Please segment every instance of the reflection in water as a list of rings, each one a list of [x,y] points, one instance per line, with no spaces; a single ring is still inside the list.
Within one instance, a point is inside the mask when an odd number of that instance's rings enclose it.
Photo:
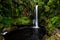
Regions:
[[[38,28],[34,28],[34,33],[33,31],[34,35],[33,33],[33,39],[35,40],[39,40],[38,32],[39,34]]]
[[[42,29],[34,28],[24,28],[26,29],[16,30],[12,31],[8,33],[5,35],[4,36],[5,40],[42,40],[42,38],[46,33],[45,34],[46,31]],[[44,33],[43,34],[43,32],[44,32]]]

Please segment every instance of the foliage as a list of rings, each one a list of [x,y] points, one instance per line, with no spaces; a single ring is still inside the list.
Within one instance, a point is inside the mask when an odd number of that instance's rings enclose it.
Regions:
[[[8,0],[10,1],[6,0],[0,0],[0,4],[1,2],[0,7],[0,16],[1,14],[0,19],[0,23],[4,24],[4,25],[8,26],[12,24],[15,24],[16,26],[17,23],[22,24],[28,24],[30,20],[29,20],[28,16],[29,18],[30,10],[34,11],[32,10],[34,9],[30,9],[32,5],[33,4],[29,4],[32,2],[25,0],[27,1],[21,0]]]
[[[59,0],[39,0],[38,3],[39,4],[39,15],[40,15],[40,21],[42,25],[45,26],[48,30],[47,31],[52,33],[54,29],[58,27],[58,25],[60,25],[60,21],[59,20],[60,20],[59,16],[60,17],[60,12],[59,11],[60,11],[60,7],[59,7],[60,6],[60,1]],[[41,1],[39,2],[39,1]],[[44,20],[42,21],[42,20]],[[40,2],[41,2],[41,3]],[[42,2],[43,2],[43,3]],[[42,4],[41,4],[42,3]],[[42,23],[43,23],[43,24]]]
[[[0,29],[4,28],[3,27],[3,24],[0,24]]]
[[[48,24],[48,28],[49,27],[51,31],[57,27],[57,25],[60,25],[60,20],[59,16],[54,16],[56,17],[51,18],[49,22],[51,23]]]
[[[21,24],[28,24],[30,22],[29,18],[25,17],[20,17],[22,18],[18,18],[18,22],[21,22]]]
[[[5,25],[9,25],[8,26],[12,24],[16,25],[17,23],[20,24],[24,24],[22,25],[30,23],[31,20],[29,19],[31,16],[33,12],[34,14],[34,8],[36,4],[37,3],[39,7],[39,20],[43,26],[44,25],[48,30],[49,31],[53,31],[59,24],[60,26],[60,20],[59,22],[60,18],[59,19],[60,15],[60,0],[8,0],[10,1],[6,0],[0,0],[0,4],[1,2],[0,7],[0,16],[1,14],[0,18],[0,22]],[[45,21],[42,21],[43,20]]]

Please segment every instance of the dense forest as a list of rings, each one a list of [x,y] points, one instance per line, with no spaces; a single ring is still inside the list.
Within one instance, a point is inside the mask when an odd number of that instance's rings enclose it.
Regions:
[[[23,25],[32,24],[32,21],[34,16],[34,12],[35,8],[34,8],[36,4],[36,2],[39,7],[39,22],[40,24],[38,25],[44,26],[50,35],[54,34],[54,32],[55,30],[60,28],[60,0],[0,0],[0,30],[4,27],[8,28],[6,29],[8,30],[12,30],[9,28],[14,26],[12,25]]]

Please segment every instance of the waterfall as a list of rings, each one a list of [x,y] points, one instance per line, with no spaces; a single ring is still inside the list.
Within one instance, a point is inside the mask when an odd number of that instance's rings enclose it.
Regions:
[[[39,28],[38,25],[38,5],[36,5],[35,8],[35,19],[33,20],[35,24],[36,25],[32,28]]]

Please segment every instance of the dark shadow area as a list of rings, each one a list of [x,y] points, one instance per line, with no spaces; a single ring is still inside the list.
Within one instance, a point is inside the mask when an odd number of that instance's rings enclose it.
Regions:
[[[4,36],[5,40],[42,40],[43,37],[46,33],[46,31],[44,27],[42,26],[39,28],[27,28],[29,27],[26,28],[14,30],[9,32],[5,35]]]

